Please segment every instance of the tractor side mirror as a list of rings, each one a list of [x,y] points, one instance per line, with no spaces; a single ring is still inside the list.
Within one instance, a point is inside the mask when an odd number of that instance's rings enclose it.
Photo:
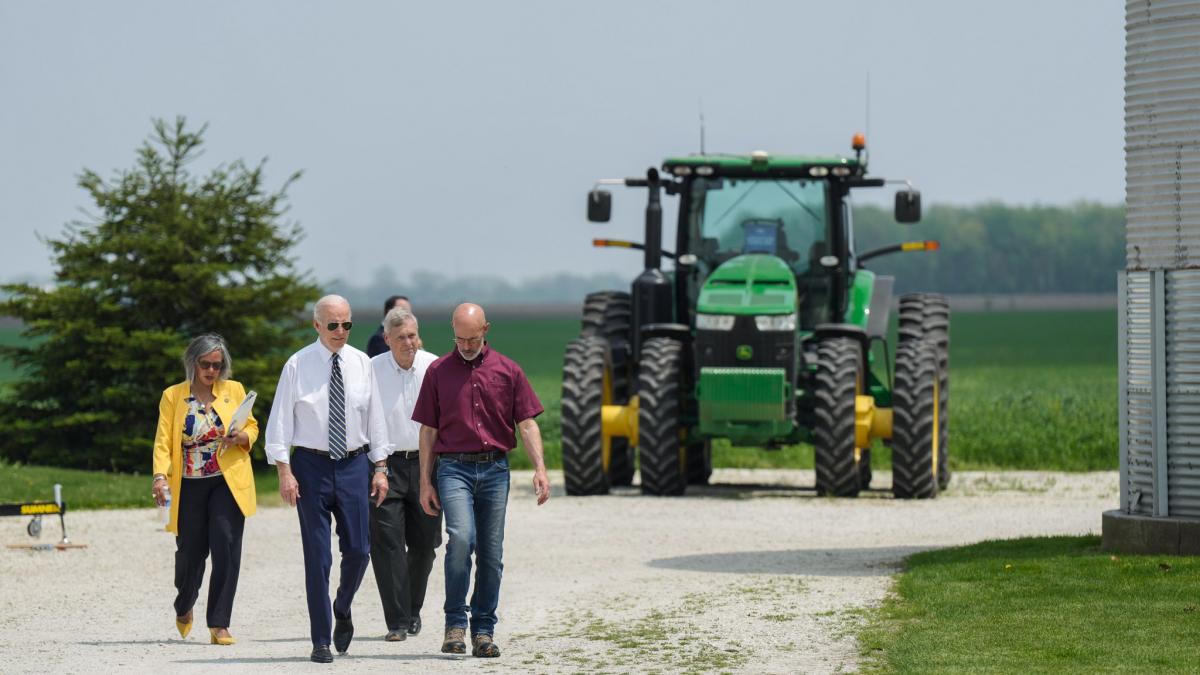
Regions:
[[[588,193],[587,215],[589,222],[608,222],[611,217],[611,210],[612,196],[610,192],[596,189]]]
[[[912,223],[919,222],[921,218],[921,201],[919,191],[911,189],[898,191],[895,196],[895,203],[894,214],[896,222],[905,223]]]

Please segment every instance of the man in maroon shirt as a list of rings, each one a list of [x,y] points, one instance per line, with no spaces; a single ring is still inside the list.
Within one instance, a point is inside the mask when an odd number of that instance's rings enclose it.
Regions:
[[[444,653],[465,653],[468,610],[474,657],[499,657],[500,650],[493,640],[501,577],[503,535],[510,480],[506,453],[515,447],[515,432],[519,430],[527,454],[535,469],[533,484],[539,506],[550,498],[539,427],[534,418],[544,410],[518,364],[492,349],[484,339],[490,327],[481,306],[467,303],[458,306],[451,317],[456,349],[428,366],[412,418],[422,425],[419,438],[420,462],[420,503],[431,517],[444,508],[448,540],[444,559],[446,595]],[[475,555],[475,589],[468,608],[466,597],[470,583],[472,551]]]

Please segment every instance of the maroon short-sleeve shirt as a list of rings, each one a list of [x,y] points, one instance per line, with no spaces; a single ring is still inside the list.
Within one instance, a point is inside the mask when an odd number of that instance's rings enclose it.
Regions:
[[[517,423],[541,414],[544,410],[521,368],[513,361],[486,345],[473,361],[465,361],[456,349],[436,360],[427,369],[412,416],[413,421],[439,430],[434,452],[472,453],[498,450],[507,452],[516,446],[515,428]]]

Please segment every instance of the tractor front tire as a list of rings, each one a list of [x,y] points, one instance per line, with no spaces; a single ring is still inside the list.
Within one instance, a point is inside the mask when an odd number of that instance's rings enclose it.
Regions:
[[[604,470],[602,454],[601,415],[605,371],[608,366],[608,342],[602,338],[591,337],[574,340],[567,345],[564,358],[561,406],[561,441],[563,470],[567,495],[579,496],[608,494],[610,485],[609,478]]]
[[[939,490],[937,454],[940,450],[940,398],[937,394],[938,382],[938,363],[935,345],[923,340],[910,340],[900,344],[897,349],[895,365],[895,388],[893,394],[893,494],[898,499],[927,499],[936,497]]]
[[[637,447],[640,464],[642,492],[647,495],[675,496],[684,494],[687,479],[680,443],[680,412],[683,357],[681,342],[670,338],[650,338],[643,343],[638,371],[639,418]]]
[[[855,460],[855,404],[863,372],[862,351],[858,343],[851,338],[835,338],[822,341],[818,347],[814,414],[815,420],[813,436],[817,494],[841,497],[856,497],[860,490],[860,466]]]

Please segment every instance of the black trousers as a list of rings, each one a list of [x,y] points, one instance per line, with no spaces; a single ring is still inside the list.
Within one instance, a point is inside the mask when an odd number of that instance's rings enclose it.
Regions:
[[[245,518],[235,501],[224,477],[219,475],[205,478],[183,479],[179,497],[177,548],[175,559],[175,585],[178,593],[173,606],[178,617],[191,611],[198,597],[208,557],[212,555],[212,573],[210,577],[206,618],[208,627],[230,627],[232,607],[238,581]]]
[[[435,549],[441,544],[441,516],[427,516],[419,504],[420,475],[418,458],[406,459],[398,453],[388,457],[389,490],[383,504],[370,508],[371,552],[372,565],[381,599],[388,631],[406,629],[412,620],[418,618],[425,599],[427,582],[435,557]]]

